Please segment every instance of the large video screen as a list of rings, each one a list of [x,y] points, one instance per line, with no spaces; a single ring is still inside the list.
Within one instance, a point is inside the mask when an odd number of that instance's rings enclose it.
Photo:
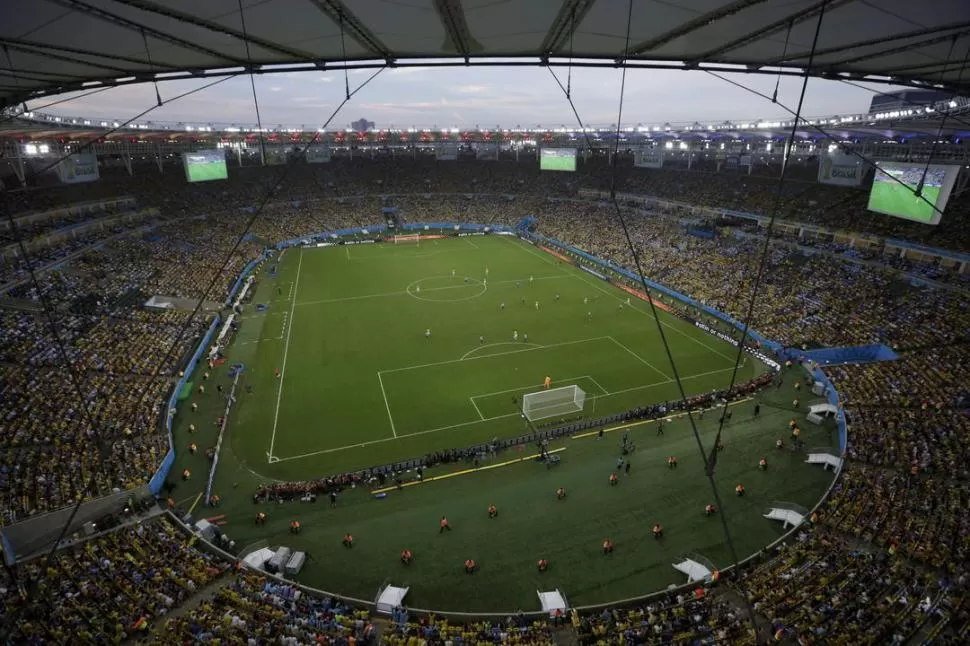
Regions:
[[[540,154],[540,170],[563,171],[567,171],[572,172],[576,170],[576,149],[572,148],[542,148]]]
[[[928,166],[912,163],[890,162],[877,162],[873,183],[868,202],[868,210],[932,225],[938,224],[960,170],[960,166],[932,165]],[[921,196],[917,196],[916,191],[922,179]]]
[[[187,181],[192,182],[199,182],[226,179],[228,174],[224,151],[218,149],[189,152],[183,154],[183,160]]]

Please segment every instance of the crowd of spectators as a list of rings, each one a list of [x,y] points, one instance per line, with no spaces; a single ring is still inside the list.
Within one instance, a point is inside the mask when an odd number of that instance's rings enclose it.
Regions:
[[[965,292],[916,288],[883,266],[852,263],[827,253],[809,253],[797,246],[782,241],[769,245],[750,323],[757,332],[789,347],[834,347],[880,343],[899,348],[913,348],[955,343],[970,327],[970,313],[965,306]],[[722,229],[713,238],[689,235],[684,224],[674,218],[649,216],[625,209],[626,224],[637,255],[634,259],[613,205],[564,202],[548,202],[540,213],[540,232],[632,271],[642,270],[644,276],[740,320],[745,320],[761,265],[764,238]]]
[[[908,644],[918,634],[952,638],[967,628],[966,581],[963,575],[956,577],[944,572],[935,573],[881,549],[854,539],[852,535],[826,527],[815,527],[799,532],[790,542],[780,545],[766,562],[743,576],[740,583],[755,611],[770,622],[770,631],[777,641],[788,638],[804,644]]]
[[[678,218],[624,211],[636,257],[632,257],[612,206],[572,200],[579,188],[604,188],[608,170],[594,166],[581,174],[541,174],[530,164],[445,163],[388,159],[345,160],[320,167],[296,166],[278,187],[281,169],[235,168],[229,182],[185,185],[179,169],[50,190],[3,193],[7,208],[24,212],[121,195],[138,195],[138,205],[157,207],[162,215],[150,226],[90,248],[84,234],[35,258],[40,265],[79,252],[69,264],[4,291],[9,306],[0,311],[0,507],[11,520],[147,481],[169,447],[159,425],[181,361],[210,322],[205,315],[142,307],[152,295],[221,303],[244,265],[275,241],[379,222],[381,207],[397,206],[406,221],[470,222],[513,225],[528,214],[539,218],[539,231],[657,281],[737,318],[745,318],[765,242],[750,226],[708,227],[714,237],[691,236]],[[964,278],[941,266],[927,265],[782,233],[769,247],[751,326],[790,347],[886,344],[900,352],[898,361],[828,368],[849,422],[847,466],[813,525],[738,583],[774,631],[808,641],[835,643],[900,643],[919,631],[948,639],[968,628],[964,566],[970,553],[970,498],[967,336],[970,324]],[[5,604],[31,617],[16,628],[26,644],[78,635],[79,643],[116,643],[224,572],[226,565],[190,548],[172,526],[161,523],[132,527],[80,545],[47,572],[25,568],[40,593],[22,594],[13,580],[4,585]],[[233,642],[265,625],[288,643],[311,641],[318,633],[366,642],[367,619],[331,600],[303,597],[294,589],[240,573],[214,597],[150,637],[163,644],[194,640]],[[688,634],[711,640],[739,640],[742,617],[706,597],[672,600],[575,619],[580,635],[598,643],[676,642]],[[940,228],[927,228],[864,213],[864,195],[858,191],[795,182],[784,193],[783,217],[967,249],[966,199],[953,198]],[[752,176],[622,169],[619,190],[698,204],[765,213],[773,209],[776,184]],[[384,637],[395,646],[423,639],[541,643],[548,641],[545,624],[473,624],[458,626],[427,620],[401,623]],[[34,237],[85,221],[73,215],[26,229]],[[953,290],[916,287],[899,271],[947,283]],[[0,266],[0,281],[23,276],[21,265]],[[253,220],[251,208],[267,196],[273,201]],[[109,600],[126,599],[105,613],[98,608]],[[68,601],[52,607],[42,600],[52,595]]]
[[[367,611],[353,608],[331,597],[319,597],[305,593],[299,588],[248,572],[239,572],[211,598],[203,601],[189,612],[175,619],[166,620],[143,643],[158,646],[203,643],[248,644],[255,646],[275,644],[287,645],[331,643],[370,645],[377,643],[377,635]]]
[[[232,564],[191,547],[192,539],[166,518],[122,527],[58,552],[50,562],[43,558],[18,564],[15,579],[6,574],[0,575],[0,591],[3,601],[7,643],[34,644],[117,644],[144,633],[152,623],[181,605],[195,593],[232,568]]]

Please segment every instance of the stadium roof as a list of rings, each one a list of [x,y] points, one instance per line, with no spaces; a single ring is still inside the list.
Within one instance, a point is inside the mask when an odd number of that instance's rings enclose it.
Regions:
[[[188,78],[242,73],[396,66],[476,64],[621,66],[649,68],[742,70],[752,72],[799,74],[808,64],[820,11],[825,12],[812,65],[812,75],[910,85],[936,85],[966,94],[970,86],[970,3],[966,0],[877,0],[633,0],[631,21],[629,0],[411,0],[242,0],[217,0],[4,0],[0,25],[0,106],[52,94],[161,79]],[[628,22],[630,26],[630,47],[625,47]]]

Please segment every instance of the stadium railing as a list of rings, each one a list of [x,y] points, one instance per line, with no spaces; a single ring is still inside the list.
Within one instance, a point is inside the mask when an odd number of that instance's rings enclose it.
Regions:
[[[169,398],[165,421],[165,428],[168,438],[169,448],[158,469],[150,480],[148,486],[152,494],[156,495],[161,491],[170,470],[175,460],[175,448],[172,427],[179,394],[191,377],[201,357],[210,344],[220,323],[221,317],[216,315],[194,352],[182,371],[182,376],[175,385]]]
[[[529,239],[541,248],[543,244],[550,245],[576,259],[576,264],[581,267],[583,261],[594,265],[607,272],[611,272],[636,283],[640,282],[640,277],[621,267],[563,243],[558,240],[533,233],[521,233],[522,237]],[[740,332],[744,330],[744,324],[723,313],[663,285],[647,279],[646,283],[650,288],[655,290],[731,326]],[[752,329],[747,329],[747,336],[761,347],[770,351],[781,361],[789,359],[801,364],[804,353],[799,350],[786,348],[780,344],[768,339]],[[820,369],[815,369],[814,377],[826,386],[827,398],[830,404],[839,407],[839,395],[831,381]],[[837,418],[840,456],[844,456],[847,444],[847,431],[844,414],[840,409]],[[719,332],[695,320],[693,324],[725,341],[736,345],[739,341],[733,337]],[[745,345],[747,350],[777,368],[779,362]]]

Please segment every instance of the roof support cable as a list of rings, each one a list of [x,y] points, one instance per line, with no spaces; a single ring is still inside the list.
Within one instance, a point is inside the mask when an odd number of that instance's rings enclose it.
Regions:
[[[785,41],[783,47],[782,63],[786,60],[790,37],[794,22],[793,20],[788,22],[788,27],[786,31]],[[771,99],[772,103],[776,105],[779,88],[781,75],[779,72],[776,77],[776,82]]]
[[[199,312],[229,267],[256,220],[262,213],[266,205],[286,179],[295,163],[287,163],[281,167],[280,173],[259,201],[233,245],[228,251],[203,292],[195,308],[182,324],[166,352],[157,363],[150,380],[156,380],[166,365],[176,357],[179,345],[185,337],[192,323],[198,320]],[[86,497],[81,494],[44,560],[44,568],[50,567],[56,556],[58,547],[65,537]],[[106,131],[71,153],[60,158],[36,172],[32,176],[45,172],[71,154],[90,148],[97,139],[112,133],[153,111],[156,107],[150,107],[116,127]],[[349,97],[341,102],[330,115],[321,130],[329,126],[349,100],[387,68],[386,64],[378,69],[351,92]],[[167,100],[163,103],[168,104],[239,75],[231,74]],[[7,218],[21,248],[24,243],[8,208]],[[133,414],[131,424],[149,391],[146,387],[132,408]],[[297,157],[303,157],[307,149],[320,138],[319,130],[304,146]],[[91,476],[86,490],[95,491],[97,473],[95,469]],[[103,454],[111,448],[108,442],[114,438],[105,438],[98,445]],[[28,267],[34,286],[40,291],[39,282],[29,262]],[[80,391],[74,388],[81,404],[85,403]],[[67,363],[72,378],[75,374],[74,366]]]
[[[347,68],[347,58],[345,38],[345,33],[344,14],[342,9],[338,12],[340,32],[342,56],[345,79],[345,92],[346,100],[350,100],[351,96],[349,85],[349,72]]]
[[[914,193],[917,198],[922,198],[925,181],[927,175],[932,161],[943,135],[945,125],[950,113],[946,113],[941,120],[929,154],[926,160],[923,171]],[[941,80],[945,79],[946,72],[951,60],[952,55],[958,39],[958,35],[953,35],[948,53],[940,72]],[[958,84],[962,79],[963,73],[966,68],[967,61],[970,54],[970,44],[968,44],[968,49],[964,56],[963,63],[958,76]],[[956,93],[952,93],[951,99],[956,98]]]
[[[257,125],[257,130],[259,145],[260,159],[260,163],[265,165],[266,161],[265,152],[265,141],[261,118],[257,92],[255,85],[254,67],[252,63],[252,59],[250,49],[250,44],[247,31],[242,0],[238,0],[239,12],[247,60],[251,88]]]
[[[15,87],[20,88],[20,79],[12,62],[9,47],[5,44],[2,46],[9,72],[14,81]],[[22,107],[24,113],[28,112],[26,103],[24,100]]]
[[[144,27],[140,27],[140,32],[142,37],[147,59],[152,75],[152,80],[156,95],[156,106],[159,107],[162,105],[157,79],[155,75],[155,67],[151,55],[146,33]],[[248,49],[248,41],[247,43],[247,51]]]
[[[742,320],[743,326],[738,345],[738,350],[728,389],[734,388],[746,345],[760,287],[766,272],[772,234],[784,197],[784,191],[789,164],[801,119],[808,83],[811,73],[825,11],[824,3],[820,9],[808,61],[804,71],[803,81],[790,132],[782,157],[782,165],[765,235],[760,259],[751,291],[751,295],[746,312]],[[711,478],[715,473],[719,446],[727,416],[727,407],[720,417],[714,444],[710,451],[708,462],[708,471]]]
[[[684,406],[699,453],[705,466],[704,473],[711,487],[713,499],[719,510],[724,535],[736,572],[739,564],[739,556],[730,531],[728,521],[714,477],[714,470],[707,468],[708,462],[705,450],[694,416],[687,403],[687,396],[683,381],[672,353],[651,289],[647,283],[639,257],[618,199],[618,161],[627,68],[625,61],[629,51],[633,8],[633,0],[629,1],[624,56],[616,61],[621,70],[621,82],[617,121],[612,154],[610,177],[610,201],[623,234],[634,266],[663,346],[679,395],[679,400]],[[566,88],[550,68],[550,73],[566,97],[588,148],[592,148],[590,136],[572,99],[566,92]],[[757,624],[753,608],[746,604],[752,629],[759,644],[763,641],[757,633]],[[803,87],[803,98],[808,76],[806,75]],[[735,367],[736,372],[741,357],[738,357]]]
[[[566,96],[567,100],[571,100],[571,78],[572,64],[574,49],[573,50],[574,40],[576,12],[575,5],[572,6],[570,20],[570,34],[569,57],[569,63],[567,73]]]
[[[817,132],[837,146],[842,153],[859,159],[870,166],[875,166],[876,162],[868,156],[854,149],[843,146],[838,135],[832,133],[818,125],[802,117],[798,117],[794,122],[803,128],[810,129]],[[711,70],[703,70],[708,74],[725,82],[764,99],[770,101],[770,96]],[[912,192],[911,188],[900,179],[887,174],[883,176],[884,180],[894,182]],[[795,111],[783,103],[777,102],[778,107],[792,115],[796,115]],[[924,196],[919,197],[936,211],[940,212],[935,204],[929,201]]]

